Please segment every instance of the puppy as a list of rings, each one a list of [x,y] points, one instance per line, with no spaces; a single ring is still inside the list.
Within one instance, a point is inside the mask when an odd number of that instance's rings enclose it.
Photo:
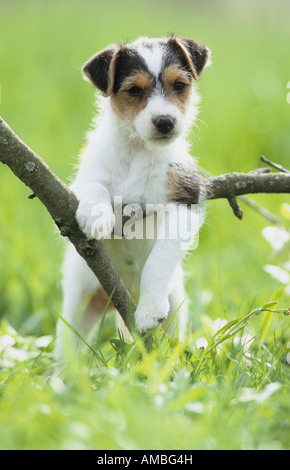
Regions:
[[[198,98],[193,81],[199,80],[202,70],[209,64],[210,52],[208,48],[190,39],[173,36],[165,39],[151,39],[142,37],[129,44],[121,45],[113,44],[92,57],[83,67],[84,76],[103,94],[99,98],[99,112],[94,122],[94,129],[88,133],[88,142],[82,157],[77,174],[71,186],[79,201],[79,206],[76,215],[78,223],[88,238],[94,238],[102,241],[117,271],[136,302],[135,323],[138,330],[143,333],[148,331],[160,324],[174,326],[170,320],[173,315],[179,319],[179,336],[183,334],[186,324],[187,312],[181,262],[200,226],[199,212],[177,202],[182,202],[178,182],[195,163],[189,154],[185,137],[197,113]],[[94,275],[84,261],[70,244],[67,251],[63,268],[63,318],[83,332],[88,331],[104,309],[108,298]],[[136,213],[136,208],[158,207],[152,220],[157,226],[153,236],[132,236],[125,236],[112,235],[116,222],[114,211],[114,200],[116,196],[120,198],[127,216]],[[62,347],[65,326],[61,323],[58,329],[58,350]],[[82,327],[78,324],[77,315],[82,309],[83,299],[89,299],[82,317]],[[196,192],[196,202],[200,202]],[[140,232],[144,235],[144,225]],[[119,327],[125,329],[121,322]]]

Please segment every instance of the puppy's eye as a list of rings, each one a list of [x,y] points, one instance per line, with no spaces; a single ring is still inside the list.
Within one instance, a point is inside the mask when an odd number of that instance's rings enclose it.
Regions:
[[[141,88],[139,88],[139,87],[135,85],[131,87],[128,91],[128,93],[132,96],[137,96],[141,94],[142,92]]]
[[[184,84],[186,83],[184,83],[180,81],[176,81],[174,84],[174,90],[179,91],[185,90],[184,89],[186,85]]]

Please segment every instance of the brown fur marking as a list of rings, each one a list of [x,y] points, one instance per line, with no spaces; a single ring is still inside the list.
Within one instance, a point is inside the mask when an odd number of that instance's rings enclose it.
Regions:
[[[139,71],[127,77],[120,88],[117,93],[113,93],[111,97],[113,109],[121,118],[133,119],[142,110],[146,107],[148,100],[154,91],[155,83],[150,73],[145,71]],[[169,65],[161,72],[161,79],[165,96],[183,113],[185,113],[188,105],[192,89],[192,83],[187,73],[175,65]],[[130,96],[129,91],[133,86],[138,86],[142,91],[141,97]],[[174,89],[174,83],[179,80],[185,84],[185,88],[180,93]]]
[[[163,84],[164,92],[166,96],[175,106],[179,108],[183,114],[186,110],[189,102],[189,98],[191,94],[191,90],[192,84],[189,78],[187,73],[175,65],[168,65],[162,72],[161,79]],[[180,93],[174,89],[174,84],[177,80],[185,84],[185,88]]]
[[[150,96],[154,90],[154,83],[153,79],[149,73],[145,71],[140,71],[128,77],[123,83],[120,89],[117,93],[113,93],[111,99],[113,108],[116,113],[123,118],[133,119],[140,111],[146,107],[148,100]],[[140,97],[130,96],[129,91],[133,86],[137,86],[142,90],[142,94]]]
[[[99,287],[93,294],[88,304],[84,314],[84,320],[88,330],[94,325],[96,321],[100,318],[104,311],[108,301],[108,296],[103,288]],[[111,301],[109,305],[107,311],[108,313],[114,309],[114,305]]]
[[[167,202],[179,203],[189,205],[194,204],[198,204],[204,200],[205,191],[204,180],[198,173],[194,165],[183,166],[178,163],[171,163],[168,168],[167,175]]]

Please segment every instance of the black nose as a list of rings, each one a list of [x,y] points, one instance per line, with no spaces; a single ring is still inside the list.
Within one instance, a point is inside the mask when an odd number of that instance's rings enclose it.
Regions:
[[[167,115],[159,115],[154,121],[154,123],[156,127],[161,134],[167,134],[173,129],[174,125],[174,120],[171,116]]]

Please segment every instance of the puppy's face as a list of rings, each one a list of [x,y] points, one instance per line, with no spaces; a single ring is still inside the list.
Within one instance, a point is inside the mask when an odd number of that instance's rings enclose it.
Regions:
[[[92,57],[83,67],[83,72],[105,96],[110,96],[112,108],[120,120],[124,121],[129,128],[131,133],[146,142],[158,145],[168,144],[183,133],[191,121],[194,103],[194,92],[192,78],[198,80],[203,69],[209,62],[209,49],[191,40],[173,36],[168,39],[156,39],[140,38],[132,43],[124,46],[112,45]]]

